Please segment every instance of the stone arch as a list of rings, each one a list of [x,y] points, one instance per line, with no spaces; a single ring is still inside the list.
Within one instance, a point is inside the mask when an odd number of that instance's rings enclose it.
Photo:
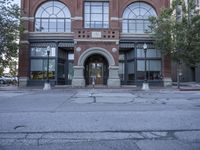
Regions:
[[[94,48],[90,48],[83,52],[79,58],[78,62],[78,66],[84,66],[84,64],[87,58],[92,55],[95,54],[99,54],[103,56],[107,59],[109,66],[113,66],[115,65],[115,61],[112,55],[105,49],[98,47],[92,47]]]

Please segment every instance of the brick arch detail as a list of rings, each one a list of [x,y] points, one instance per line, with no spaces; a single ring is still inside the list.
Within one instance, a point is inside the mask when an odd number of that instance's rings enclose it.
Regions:
[[[92,47],[94,48],[90,48],[83,52],[79,58],[78,62],[78,66],[84,66],[84,64],[88,57],[94,54],[99,54],[103,56],[107,59],[109,66],[113,66],[115,65],[115,61],[112,55],[105,49],[98,47]]]

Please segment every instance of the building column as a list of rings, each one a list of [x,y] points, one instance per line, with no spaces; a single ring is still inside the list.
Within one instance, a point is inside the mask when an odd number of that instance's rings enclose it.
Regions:
[[[171,71],[171,59],[170,55],[166,55],[168,56],[164,56],[163,59],[163,66],[162,71],[163,69],[162,73],[163,71],[163,83],[164,87],[168,87],[172,86],[172,82]]]
[[[107,83],[108,87],[120,87],[120,83],[119,72],[119,66],[109,66],[109,77]]]
[[[29,69],[29,42],[27,41],[22,42],[22,41],[20,42],[21,46],[20,44],[19,55],[19,65],[18,74],[19,82],[18,80],[19,84],[19,87],[26,87],[28,83],[29,75],[29,71],[28,73]]]
[[[72,80],[72,86],[75,87],[84,87],[85,85],[85,81],[83,73],[84,71],[84,66],[74,66],[74,76]]]

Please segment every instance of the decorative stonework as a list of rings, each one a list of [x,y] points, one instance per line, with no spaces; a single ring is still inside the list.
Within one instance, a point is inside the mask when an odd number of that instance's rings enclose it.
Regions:
[[[114,66],[115,64],[114,58],[113,57],[110,52],[109,52],[105,49],[98,47],[94,47],[89,49],[88,49],[82,53],[80,57],[79,58],[78,62],[78,66],[84,66],[85,61],[90,55],[95,54],[99,54],[105,57],[107,60],[110,66]]]
[[[72,86],[75,87],[84,87],[85,85],[85,80],[83,74],[84,67],[82,66],[76,66],[72,67],[74,68],[74,76],[72,80]]]
[[[108,87],[120,87],[120,83],[119,72],[119,66],[109,66],[109,75],[108,82],[107,83]]]
[[[114,53],[118,51],[117,50],[116,48],[112,48],[112,52]]]
[[[84,64],[87,58],[92,55],[95,54],[99,54],[105,57],[107,60],[109,64],[109,75],[108,79],[107,84],[109,87],[119,87],[120,85],[120,79],[118,74],[119,70],[119,67],[117,66],[115,66],[115,62],[113,57],[110,52],[102,48],[97,47],[93,47],[93,48],[88,49],[82,53],[80,57],[79,58],[78,62],[78,66],[74,66],[74,76],[72,82],[72,86],[77,87],[81,87],[85,86],[85,79],[83,73],[84,75]]]
[[[78,46],[76,49],[77,52],[80,52],[81,50],[80,46],[79,48]]]

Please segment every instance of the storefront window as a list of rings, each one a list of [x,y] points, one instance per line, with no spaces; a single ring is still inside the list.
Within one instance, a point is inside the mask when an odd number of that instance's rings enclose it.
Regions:
[[[31,79],[36,80],[42,79],[46,79],[47,75],[47,59],[31,59]],[[55,79],[55,59],[50,59],[49,62],[49,79]]]
[[[146,63],[147,79],[150,80],[159,80],[161,77],[161,60],[147,60]],[[145,78],[145,60],[137,60],[137,79],[140,80],[144,80]]]
[[[135,51],[134,49],[130,49],[126,51],[122,51],[119,55],[119,76],[122,83],[123,84],[130,84],[134,83],[135,77]]]
[[[122,82],[125,78],[124,79],[125,75],[124,77],[125,69],[124,62],[120,62],[119,65],[119,76],[121,81],[122,79]]]
[[[160,58],[161,56],[161,52],[159,50],[153,49],[148,49],[147,54],[146,52],[146,57],[149,58]],[[137,58],[144,58],[145,57],[144,50],[142,49],[137,49]]]
[[[47,55],[47,48],[45,47],[34,47],[32,48],[31,49],[31,56],[34,56],[32,57],[37,56],[35,57],[40,56],[46,57]],[[51,47],[50,51],[50,55],[48,56],[56,56],[56,48],[55,47]]]

